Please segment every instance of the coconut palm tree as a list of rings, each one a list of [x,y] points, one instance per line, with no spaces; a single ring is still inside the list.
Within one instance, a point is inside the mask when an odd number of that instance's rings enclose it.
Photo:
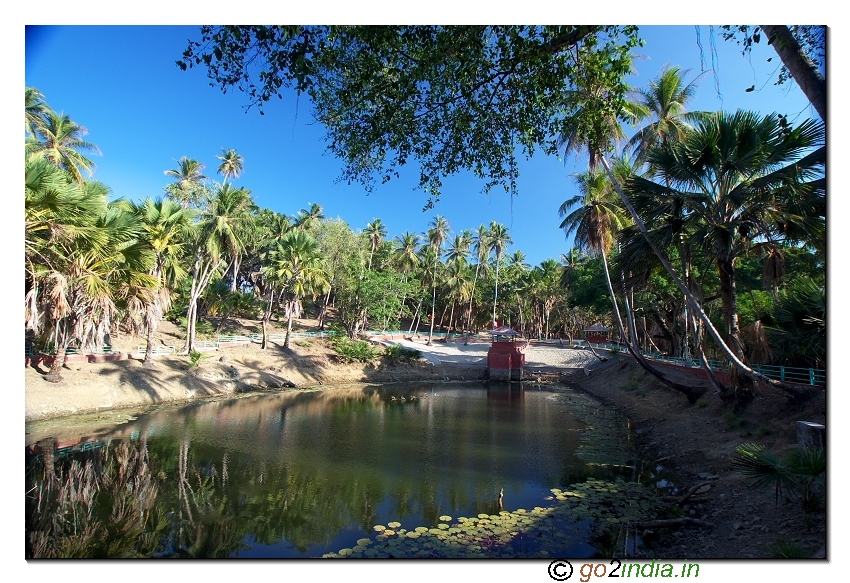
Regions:
[[[472,248],[476,258],[476,266],[470,298],[467,326],[468,333],[472,333],[472,328],[471,324],[476,285],[481,271],[486,272],[488,267],[487,262],[490,253],[489,236],[489,231],[487,227],[481,224],[473,236]],[[464,343],[468,345],[468,336]]]
[[[420,235],[410,232],[404,232],[395,238],[395,244],[394,263],[396,268],[404,274],[404,282],[406,283],[409,276],[410,272],[419,266],[420,260],[417,251],[420,241]],[[402,307],[399,316],[400,319],[407,298],[406,294],[401,303]]]
[[[243,188],[234,188],[230,185],[222,185],[214,191],[206,207],[200,211],[198,225],[194,233],[192,277],[187,314],[187,338],[184,350],[187,354],[194,349],[194,340],[198,301],[207,287],[225,264],[225,256],[229,255],[233,264],[238,264],[239,256],[243,248],[244,233],[252,221],[252,212],[255,207],[249,191]],[[238,272],[238,266],[235,266],[234,274]]]
[[[689,245],[700,250],[715,263],[720,286],[725,338],[715,338],[732,354],[726,353],[734,365],[732,376],[736,402],[740,405],[753,400],[753,370],[747,367],[740,336],[737,307],[736,262],[756,244],[815,244],[825,238],[824,128],[822,123],[808,120],[793,129],[777,114],[762,116],[752,112],[739,111],[734,113],[720,113],[697,123],[697,128],[683,140],[664,149],[656,148],[648,154],[648,162],[656,170],[654,182],[637,176],[628,181],[627,191],[650,223],[662,216],[681,216],[681,221],[658,233],[646,229],[647,242],[660,247],[658,236],[686,236]]]
[[[294,227],[305,230],[309,233],[314,233],[325,216],[323,212],[323,207],[317,203],[310,203],[307,209],[301,209],[292,221]]]
[[[43,95],[38,89],[31,87],[25,87],[25,131],[29,138],[33,139],[37,139],[36,137],[45,126],[47,114],[51,110],[46,103]]]
[[[626,338],[625,332],[610,277],[608,255],[613,245],[615,234],[628,223],[605,174],[598,170],[592,169],[573,176],[580,193],[565,201],[559,208],[559,214],[563,219],[559,226],[564,232],[567,238],[574,234],[574,248],[580,252],[587,251],[601,255],[614,313],[621,337]]]
[[[496,267],[495,288],[493,310],[493,325],[494,329],[498,325],[496,317],[498,294],[499,272],[502,255],[507,246],[511,244],[512,240],[505,226],[493,220],[490,224],[488,237],[489,251],[496,254]]]
[[[257,208],[251,196],[251,191],[244,188],[235,188],[231,185],[224,184],[214,192],[206,211],[214,222],[213,230],[221,240],[223,249],[227,252],[231,264],[232,272],[230,290],[233,294],[236,290],[241,256],[245,247],[245,243],[250,236],[250,232],[254,225],[253,213]]]
[[[178,168],[164,171],[165,175],[175,179],[176,183],[165,188],[168,196],[178,201],[185,208],[189,206],[198,206],[203,198],[203,184],[208,178],[202,174],[205,166],[196,160],[183,156],[178,162]]]
[[[436,292],[437,268],[442,252],[442,245],[448,235],[450,227],[448,221],[440,215],[436,215],[432,221],[426,235],[428,242],[428,246],[434,253],[432,277],[432,309],[429,336],[427,345],[431,345],[433,336],[434,324],[436,317]]]
[[[53,164],[68,172],[76,181],[81,183],[84,179],[83,172],[92,176],[95,164],[80,152],[90,152],[96,155],[102,154],[95,144],[84,140],[84,136],[89,132],[86,128],[74,122],[66,115],[48,110],[43,112],[42,124],[33,127],[35,139],[26,142],[26,150],[31,153],[37,153]]]
[[[304,296],[317,293],[324,293],[329,285],[329,278],[318,241],[304,231],[294,230],[285,235],[276,245],[269,254],[267,265],[263,267],[265,276],[287,301],[287,331],[283,347],[289,349],[293,318],[300,301]],[[263,347],[266,347],[266,332],[267,318],[263,319]]]
[[[223,176],[223,184],[225,184],[228,178],[234,179],[239,178],[244,168],[244,158],[234,149],[223,149],[220,156],[215,157],[221,161],[216,171]]]
[[[367,269],[371,270],[373,255],[375,251],[387,235],[387,231],[385,226],[379,218],[375,218],[372,222],[368,223],[364,232],[367,236],[370,244],[370,251]]]
[[[666,65],[660,75],[649,83],[649,87],[637,90],[637,101],[642,118],[650,118],[650,122],[634,134],[625,147],[634,154],[636,164],[642,164],[646,161],[649,151],[654,147],[665,147],[669,143],[682,140],[693,127],[693,123],[710,115],[708,112],[687,112],[687,103],[695,97],[697,82],[702,74],[698,76],[689,83],[685,84],[684,78],[690,72]]]

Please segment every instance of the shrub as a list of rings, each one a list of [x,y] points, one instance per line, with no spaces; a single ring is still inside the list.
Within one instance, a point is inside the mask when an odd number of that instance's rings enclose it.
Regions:
[[[821,491],[824,487],[826,462],[824,449],[804,449],[794,450],[783,459],[758,444],[746,443],[737,447],[732,460],[732,466],[754,480],[753,487],[758,488],[773,485],[777,504],[783,489],[790,493],[797,493],[804,511],[816,510],[821,504]]]
[[[379,356],[380,350],[365,341],[359,340],[351,340],[343,335],[332,339],[332,345],[338,354],[347,362],[370,362]]]
[[[386,347],[384,354],[391,362],[406,362],[420,358],[422,354],[419,350],[407,348],[397,344]]]

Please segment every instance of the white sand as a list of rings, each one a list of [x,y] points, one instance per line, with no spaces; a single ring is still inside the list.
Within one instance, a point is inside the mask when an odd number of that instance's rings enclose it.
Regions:
[[[391,342],[410,348],[419,350],[428,361],[437,364],[444,364],[485,365],[489,343],[476,342],[465,345],[461,342],[433,342],[431,346],[427,346],[427,337],[417,338],[413,341],[405,340],[395,340]],[[555,343],[551,345],[531,344],[525,348],[526,367],[534,367],[583,368],[598,361],[594,355],[587,349],[563,347]]]

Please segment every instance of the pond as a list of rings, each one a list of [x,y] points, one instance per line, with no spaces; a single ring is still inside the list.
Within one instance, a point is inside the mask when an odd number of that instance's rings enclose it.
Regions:
[[[615,523],[622,504],[640,510],[639,495],[627,489],[639,473],[625,420],[578,393],[561,387],[441,383],[374,385],[256,395],[150,411],[118,426],[66,434],[28,436],[26,463],[27,556],[257,558],[304,558],[328,556],[601,556],[606,552],[592,536],[594,518]],[[601,492],[621,492],[624,499],[586,506]],[[564,501],[576,503],[581,511],[564,511]]]

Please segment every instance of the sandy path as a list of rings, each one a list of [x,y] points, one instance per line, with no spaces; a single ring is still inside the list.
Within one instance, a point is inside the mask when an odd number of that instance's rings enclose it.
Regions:
[[[426,346],[427,338],[412,340],[398,340],[392,341],[408,348],[419,350],[424,358],[436,365],[443,364],[486,365],[487,352],[490,345],[486,343],[473,343],[466,345],[460,342],[454,343],[433,342],[431,346]],[[525,349],[526,361],[526,366],[536,368],[548,367],[569,368],[583,368],[598,361],[590,351],[584,349],[563,347],[556,344],[552,345],[531,344]]]

